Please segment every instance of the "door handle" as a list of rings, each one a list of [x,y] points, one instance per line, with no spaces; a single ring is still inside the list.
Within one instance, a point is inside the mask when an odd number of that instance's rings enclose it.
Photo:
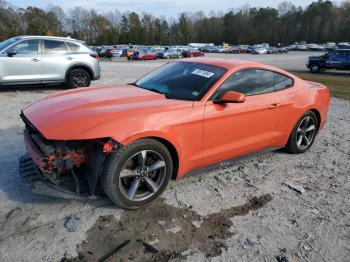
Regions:
[[[36,58],[30,60],[33,62],[39,62],[40,60]]]
[[[270,109],[272,109],[280,107],[282,105],[279,103],[275,103],[271,104],[267,107]]]
[[[73,60],[73,57],[68,57],[65,59],[69,60]]]

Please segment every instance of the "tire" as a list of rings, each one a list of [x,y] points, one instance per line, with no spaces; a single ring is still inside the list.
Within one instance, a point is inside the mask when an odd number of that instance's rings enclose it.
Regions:
[[[312,64],[311,66],[310,64],[310,72],[313,73],[318,73],[320,71],[320,67],[316,64]]]
[[[304,153],[310,149],[315,139],[318,130],[319,122],[317,117],[315,113],[311,111],[308,111],[302,115],[297,122],[293,129],[288,141],[286,148],[287,151],[294,154]],[[311,127],[313,124],[313,130]],[[306,123],[307,121],[307,125],[305,125]],[[308,131],[306,130],[311,129]]]
[[[91,77],[89,73],[86,70],[78,68],[79,69],[74,69],[69,72],[68,77],[68,81],[67,81],[69,89],[70,88],[79,88],[86,87],[90,86],[91,81]]]
[[[134,209],[139,208],[148,204],[157,198],[165,189],[171,177],[173,170],[173,164],[171,155],[165,146],[157,140],[151,139],[142,139],[136,141],[125,147],[120,148],[117,152],[111,153],[105,160],[103,173],[101,179],[102,186],[106,194],[114,203],[120,207],[128,209]],[[152,172],[145,175],[152,167],[154,163],[159,163],[159,167]],[[146,159],[143,166],[141,159]],[[148,169],[147,171],[141,172],[141,165],[143,170]],[[148,182],[150,178],[154,184]],[[146,152],[144,155],[140,152]]]

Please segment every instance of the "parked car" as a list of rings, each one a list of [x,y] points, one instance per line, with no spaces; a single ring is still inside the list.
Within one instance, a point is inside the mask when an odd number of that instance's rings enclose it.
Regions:
[[[169,49],[165,50],[157,52],[157,57],[160,58],[170,59],[171,58],[180,58],[182,57],[181,52],[180,52],[176,49]]]
[[[194,49],[190,49],[190,50],[181,51],[183,52],[181,53],[183,57],[195,57],[204,56],[204,53],[198,50]]]
[[[289,50],[287,48],[283,47],[279,48],[278,47],[278,52],[282,54],[285,54],[289,52]]]
[[[108,48],[104,50],[104,55],[103,56],[107,58],[109,58],[113,57],[113,53],[114,49],[110,48]]]
[[[153,60],[157,59],[157,54],[154,53],[150,51],[146,50],[141,50],[143,51],[137,51],[133,52],[132,59],[135,60]]]
[[[232,52],[230,47],[227,47],[219,49],[219,52],[222,53],[231,53]]]
[[[240,45],[238,46],[239,50],[239,53],[249,53],[249,46],[245,45]]]
[[[254,48],[251,50],[251,54],[267,54],[267,49],[262,47],[257,47],[259,48]]]
[[[332,42],[328,42],[327,44],[326,42],[325,49],[328,51],[332,51],[336,49],[337,49],[337,47],[336,43]]]
[[[98,54],[87,47],[84,42],[70,38],[41,36],[19,36],[7,40],[0,43],[0,85],[42,84],[53,83],[64,83],[73,88],[82,87],[86,87],[90,85],[91,80],[96,80],[100,78],[100,67]]]
[[[112,57],[119,57],[123,56],[123,50],[121,49],[114,49],[112,52]]]
[[[307,51],[308,49],[306,45],[304,44],[300,44],[296,45],[296,46],[295,50],[302,51]]]
[[[292,154],[304,153],[310,149],[318,133],[323,127],[326,121],[330,101],[329,90],[321,84],[305,81],[292,74],[278,68],[245,61],[222,59],[194,59],[169,63],[153,71],[132,84],[100,87],[63,92],[48,96],[23,109],[21,116],[25,124],[24,135],[28,156],[21,159],[20,169],[22,176],[36,175],[35,183],[42,186],[42,193],[49,194],[53,192],[66,196],[69,191],[72,197],[95,195],[97,185],[101,185],[107,196],[116,204],[125,208],[139,208],[156,199],[165,189],[170,179],[180,178],[192,171],[225,160],[262,150],[285,148]]]
[[[293,44],[288,46],[285,48],[289,51],[294,50],[296,50],[297,46],[296,44]]]
[[[205,53],[219,53],[220,51],[220,49],[216,47],[212,46],[206,46],[208,47],[201,48],[201,51]]]
[[[324,51],[325,49],[322,45],[316,44],[307,44],[306,46],[308,50],[313,51]]]
[[[339,49],[327,53],[321,56],[310,56],[306,65],[309,70],[313,73],[317,73],[321,70],[331,69],[346,70],[350,70],[350,49]]]
[[[134,50],[129,48],[128,50],[127,48],[126,55],[127,59],[129,60],[133,59]]]
[[[267,54],[276,54],[281,53],[278,51],[280,50],[274,47],[269,47],[267,50]]]
[[[237,54],[239,54],[241,49],[237,46],[231,46],[230,48],[229,46],[230,53]]]
[[[350,49],[350,42],[342,42],[337,45],[338,49]]]

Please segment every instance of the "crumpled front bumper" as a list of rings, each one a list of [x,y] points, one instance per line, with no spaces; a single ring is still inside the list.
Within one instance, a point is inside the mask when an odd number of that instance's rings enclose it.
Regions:
[[[24,181],[31,189],[34,194],[43,195],[53,197],[71,199],[81,200],[92,199],[96,199],[96,196],[91,195],[87,194],[78,194],[63,185],[53,183],[45,177],[29,155],[25,154],[27,155],[22,156],[19,163],[19,171],[21,176]]]

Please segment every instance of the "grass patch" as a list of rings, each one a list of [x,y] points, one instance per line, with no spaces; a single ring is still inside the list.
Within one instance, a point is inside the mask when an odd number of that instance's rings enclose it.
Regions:
[[[332,96],[345,99],[350,101],[350,75],[341,75],[333,74],[321,73],[315,74],[304,72],[294,72],[294,74],[301,78],[305,80],[317,82],[321,83],[325,85],[329,88],[331,95]]]

